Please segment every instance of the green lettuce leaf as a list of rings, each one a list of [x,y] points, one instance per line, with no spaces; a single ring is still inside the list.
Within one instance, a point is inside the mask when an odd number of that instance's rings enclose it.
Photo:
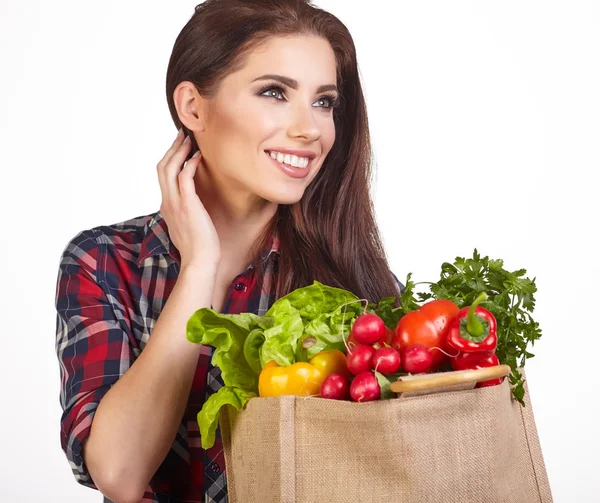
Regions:
[[[298,311],[303,321],[303,322],[310,321],[323,312],[323,307],[325,304],[325,295],[320,283],[316,281],[312,285],[294,290],[273,303],[270,309],[266,312],[266,316],[272,316],[282,308],[287,309],[283,306],[288,303],[292,307]]]
[[[265,340],[260,351],[261,366],[263,366],[271,360],[275,360],[276,363],[281,366],[288,366],[295,363],[295,356],[299,339],[302,335],[304,327],[300,313],[298,309],[293,307],[287,298],[274,303],[269,311],[274,323],[272,327],[264,331]]]
[[[357,302],[345,305],[341,304],[331,313],[329,324],[333,331],[341,335],[343,330],[344,337],[347,338],[354,322],[356,318],[362,314],[363,310],[363,304],[358,301],[360,299],[356,298],[347,300],[344,304],[352,300],[356,300]]]
[[[322,314],[308,324],[305,329],[305,336],[302,341],[306,341],[309,337],[313,338],[312,344],[307,350],[307,355],[309,359],[318,353],[325,350],[338,349],[344,352],[345,346],[344,341],[347,341],[352,325],[356,319],[362,312],[362,305],[360,302],[344,305],[351,300],[359,300],[354,296],[354,298],[338,305],[333,312],[327,312]]]
[[[244,408],[249,399],[258,395],[255,393],[250,393],[236,387],[226,386],[221,388],[218,392],[212,395],[206,401],[197,416],[201,437],[202,449],[209,449],[214,445],[217,426],[221,408],[229,404],[236,408],[238,411]]]
[[[260,351],[265,339],[264,330],[259,327],[250,331],[244,343],[243,352],[245,358],[249,365],[256,374],[259,375],[262,369],[260,358]]]
[[[194,313],[186,324],[186,337],[191,343],[211,345],[215,348],[212,360],[213,365],[219,367],[225,386],[207,399],[197,417],[201,435],[202,448],[208,449],[213,446],[221,408],[227,404],[233,405],[238,410],[244,407],[250,398],[258,395],[258,374],[260,370],[258,356],[260,333],[273,326],[273,320],[250,313],[233,314],[220,314],[209,308],[202,308]],[[246,341],[250,341],[246,347]],[[251,332],[253,337],[249,338]]]
[[[305,324],[315,319],[321,314],[334,311],[339,305],[359,299],[350,292],[342,289],[328,286],[314,280],[312,285],[297,289],[282,297],[276,301],[266,313],[266,316],[273,316],[273,312],[279,309],[280,305],[287,301],[293,307],[298,310],[302,319]]]
[[[220,314],[209,308],[202,308],[194,313],[188,321],[186,328],[186,335],[188,340],[194,343],[212,345],[215,349],[212,360],[212,364],[220,368],[223,381],[226,386],[237,387],[248,392],[258,392],[258,376],[243,355],[244,344],[250,331],[260,327],[259,322],[260,317],[252,313],[243,313],[234,315],[226,314]],[[261,325],[266,325],[263,319]]]
[[[274,318],[274,326],[270,333],[265,332],[266,341],[261,351],[261,362],[263,367],[271,358],[283,367],[299,361],[307,361],[317,353],[326,349],[344,349],[342,334],[342,321],[344,334],[347,339],[353,322],[362,310],[358,297],[346,290],[325,285],[315,280],[312,285],[297,289],[273,303],[265,315]],[[306,340],[306,347],[302,347]]]

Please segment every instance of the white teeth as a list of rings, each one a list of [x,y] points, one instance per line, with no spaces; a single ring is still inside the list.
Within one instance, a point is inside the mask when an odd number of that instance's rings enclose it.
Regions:
[[[303,168],[307,167],[309,163],[309,159],[305,157],[299,157],[295,155],[286,154],[278,153],[272,151],[268,153],[272,158],[277,160],[279,162],[285,163],[295,167]]]

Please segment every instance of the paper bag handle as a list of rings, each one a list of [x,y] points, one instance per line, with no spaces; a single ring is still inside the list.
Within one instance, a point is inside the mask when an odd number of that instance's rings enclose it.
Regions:
[[[401,376],[397,381],[391,383],[390,390],[396,393],[419,391],[448,386],[467,383],[485,381],[491,379],[503,377],[511,373],[511,367],[507,365],[498,365],[480,369],[456,371],[438,375],[432,373],[426,377],[408,380],[403,381]]]

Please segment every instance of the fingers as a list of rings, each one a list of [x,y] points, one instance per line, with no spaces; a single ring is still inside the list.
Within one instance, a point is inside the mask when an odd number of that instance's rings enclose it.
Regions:
[[[194,154],[186,164],[182,171],[178,174],[178,183],[181,196],[184,200],[190,197],[196,197],[196,193],[194,181],[194,175],[198,166],[201,161],[201,156],[200,151],[194,152]]]
[[[184,140],[184,136],[183,129],[180,129],[176,138],[172,145],[165,154],[162,158],[157,165],[157,169],[159,178],[159,182],[162,188],[164,181],[164,168],[176,150],[180,147]]]
[[[171,204],[179,204],[180,194],[178,180],[178,174],[180,173],[184,163],[191,148],[191,142],[188,136],[179,147],[175,151],[163,169],[165,178],[166,198]]]
[[[166,180],[165,168],[168,162],[171,158],[174,153],[182,144],[184,140],[184,136],[182,128],[180,129],[176,138],[172,145],[162,158],[157,165],[157,173],[161,190],[163,197],[163,203],[168,196]]]
[[[176,139],[174,143],[157,166],[160,187],[162,192],[163,204],[178,204],[180,198],[178,180],[178,176],[191,148],[191,141],[189,137],[183,138],[183,134]]]

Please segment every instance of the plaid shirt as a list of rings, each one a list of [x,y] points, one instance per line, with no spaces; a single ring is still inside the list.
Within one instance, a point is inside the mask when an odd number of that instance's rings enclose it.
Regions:
[[[108,226],[102,226],[80,232],[66,245],[60,260],[55,301],[57,311],[56,350],[60,366],[61,383],[60,400],[63,411],[61,422],[61,444],[77,481],[83,485],[97,489],[88,471],[81,454],[83,440],[89,435],[93,418],[100,401],[113,384],[128,370],[142,351],[178,277],[180,262],[179,252],[170,242],[166,222],[158,212]],[[203,345],[185,413],[171,449],[151,481],[141,501],[145,503],[209,502],[219,503],[228,501],[225,467],[219,431],[214,448],[205,451],[201,447],[199,430],[196,417],[205,399],[223,385],[219,369],[210,365],[213,348]],[[275,234],[262,256],[267,266],[265,277],[258,278],[253,264],[235,278],[229,289],[223,312],[233,314],[249,311],[262,316],[274,302],[279,242]]]

